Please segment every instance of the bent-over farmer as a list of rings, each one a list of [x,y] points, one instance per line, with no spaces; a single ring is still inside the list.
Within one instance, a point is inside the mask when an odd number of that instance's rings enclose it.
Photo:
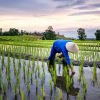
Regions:
[[[72,68],[71,66],[71,62],[69,57],[68,52],[74,53],[75,54],[79,52],[79,48],[78,47],[74,42],[67,40],[59,39],[61,40],[56,40],[53,44],[51,51],[51,53],[48,59],[50,62],[54,60],[55,58],[56,53],[63,53],[58,56],[60,58],[65,57],[68,65],[69,65],[70,68],[73,74],[75,74],[75,72]]]

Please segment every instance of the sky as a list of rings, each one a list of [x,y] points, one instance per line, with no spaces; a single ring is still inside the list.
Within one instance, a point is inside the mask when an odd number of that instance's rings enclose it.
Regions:
[[[2,31],[9,31],[10,28],[16,28],[20,30],[25,30],[28,32],[33,32],[35,31],[39,32],[43,32],[50,26],[52,26],[54,31],[57,33],[59,32],[60,35],[64,35],[66,37],[70,37],[77,38],[78,34],[77,35],[77,30],[80,28],[84,28],[87,36],[87,38],[95,38],[94,32],[95,34],[96,30],[100,29],[100,0],[0,0],[0,28],[2,28]]]

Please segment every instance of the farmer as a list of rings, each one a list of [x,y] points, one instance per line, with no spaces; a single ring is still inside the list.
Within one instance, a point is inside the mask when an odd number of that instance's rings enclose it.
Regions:
[[[50,62],[53,62],[55,58],[56,53],[63,53],[58,56],[60,58],[65,57],[68,65],[69,65],[70,68],[73,74],[75,74],[75,72],[72,68],[71,66],[71,62],[69,57],[68,52],[74,53],[75,54],[79,52],[79,49],[77,45],[71,41],[60,39],[61,40],[56,40],[53,44],[51,51],[51,53],[48,59]]]

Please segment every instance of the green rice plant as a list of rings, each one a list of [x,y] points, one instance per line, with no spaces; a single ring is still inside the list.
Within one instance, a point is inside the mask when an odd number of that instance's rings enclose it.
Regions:
[[[53,76],[54,75],[53,71],[53,67],[51,67],[50,70],[51,75]]]
[[[31,74],[31,78],[32,80],[33,71],[31,70],[30,76]]]
[[[14,94],[17,95],[17,83],[15,83],[13,87],[14,91]]]
[[[1,71],[1,67],[0,69],[0,87],[1,89],[2,78]]]
[[[21,53],[19,53],[19,67],[21,63]]]
[[[20,82],[21,82],[20,78],[20,74],[19,73],[18,82],[19,88],[20,86]]]
[[[24,100],[25,100],[25,96],[24,91],[23,93],[21,89],[21,99]]]
[[[7,80],[9,84],[11,82],[11,78],[9,70],[7,74]]]
[[[38,94],[38,100],[42,100],[44,99],[40,97],[40,94]]]
[[[96,79],[96,71],[97,73],[96,61],[94,63],[94,67],[92,71],[92,81],[94,82]]]
[[[8,53],[8,67],[11,67],[10,66],[10,53]],[[8,68],[8,69],[9,69],[10,68]]]
[[[61,62],[61,59],[59,57],[58,59],[58,63],[60,66]]]
[[[42,67],[43,65],[43,56],[41,59],[42,63]]]
[[[27,82],[27,88],[30,93],[30,84],[31,83]]]
[[[67,93],[69,93],[69,89],[71,84],[70,76],[68,74],[66,77],[66,87]]]
[[[39,72],[40,72],[40,68],[39,64],[37,65],[38,71]]]
[[[35,78],[37,75],[37,66],[35,69]]]
[[[43,97],[44,99],[45,97],[45,93],[44,86],[42,86],[41,90]]]
[[[52,77],[54,83],[56,86],[56,78],[57,78],[55,70],[54,70],[53,74],[54,73]]]
[[[82,88],[84,96],[86,95],[87,88],[87,84],[86,81],[85,76],[82,77],[83,83],[83,88]]]
[[[78,100],[82,100],[81,95],[82,94],[78,93]]]
[[[4,64],[4,60],[5,56],[4,57],[4,52],[2,52],[2,61],[1,59],[2,66]]]
[[[42,73],[41,77],[41,81],[43,84],[44,74],[45,73]]]
[[[83,85],[84,86],[87,88],[87,83],[84,75],[83,77],[82,75]]]
[[[29,74],[30,73],[26,72],[27,78],[27,82],[29,82]]]
[[[66,77],[67,73],[67,68],[65,66],[63,69],[63,76]]]
[[[3,91],[5,95],[6,92],[6,83],[2,83],[3,85]]]
[[[43,73],[45,76],[45,67],[43,65]]]
[[[52,80],[50,80],[49,83],[50,86],[50,90],[52,90]]]
[[[2,100],[2,94],[0,94],[0,100]]]
[[[62,90],[60,90],[62,89],[58,90],[59,100],[62,100]]]
[[[28,72],[29,74],[29,63],[27,64]]]
[[[13,52],[13,64],[15,68],[15,54]]]
[[[99,87],[100,89],[100,80],[98,81]]]
[[[23,66],[23,72],[25,76],[25,63]]]
[[[38,86],[38,82],[36,77],[35,79],[36,85],[36,89]]]

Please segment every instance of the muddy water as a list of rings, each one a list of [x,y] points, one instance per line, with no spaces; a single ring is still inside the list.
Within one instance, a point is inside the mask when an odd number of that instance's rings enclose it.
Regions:
[[[49,82],[52,78],[52,76],[50,72],[46,62],[44,62],[45,74],[44,78],[43,79],[43,83],[41,80],[41,76],[43,72],[42,62],[38,61],[40,62],[35,61],[35,66],[32,66],[32,61],[30,61],[29,73],[30,71],[30,74],[33,69],[32,80],[30,75],[29,79],[30,87],[30,92],[28,92],[27,88],[27,76],[26,74],[28,70],[27,64],[29,64],[29,60],[25,60],[21,59],[21,63],[19,72],[21,81],[20,85],[20,89],[25,93],[25,100],[38,100],[38,93],[42,97],[41,89],[43,84],[45,91],[46,96],[45,99],[46,100],[59,100],[59,97],[58,90],[62,89],[63,94],[62,95],[62,99],[65,100],[78,100],[77,94],[80,93],[82,96],[82,100],[100,100],[100,89],[98,84],[98,80],[100,80],[100,69],[97,68],[97,79],[93,84],[92,79],[92,71],[93,67],[83,67],[84,72],[83,73],[85,76],[87,83],[87,90],[86,95],[87,96],[83,97],[83,93],[82,89],[83,85],[82,84],[82,80],[80,81],[78,81],[79,71],[79,66],[74,66],[75,74],[76,75],[71,75],[71,71],[69,71],[69,76],[70,74],[72,81],[73,79],[73,84],[71,86],[69,94],[66,91],[66,87],[65,80],[63,76],[63,69],[64,67],[61,63],[60,67],[57,63],[56,67],[57,81],[55,86],[52,80],[53,88],[51,92]],[[13,87],[17,80],[14,74],[14,69],[13,58],[10,58],[10,66],[11,74],[10,72],[11,79],[11,83],[8,84],[7,79],[6,73],[6,69],[5,66],[7,66],[8,62],[8,57],[5,57],[4,64],[1,63],[2,57],[0,57],[0,68],[2,68],[2,80],[3,84],[5,82],[7,83],[7,87],[6,94],[3,93],[3,85],[1,88],[0,95],[1,93],[3,95],[3,99],[12,100],[21,100],[20,92],[19,90],[19,86],[17,89],[17,97],[15,97]],[[24,78],[23,67],[23,61],[25,61],[25,67],[26,71],[25,76],[26,78]],[[19,59],[15,59],[15,66],[18,71],[18,65]],[[37,70],[36,75],[35,74],[35,70],[38,64],[39,64],[40,71]],[[35,79],[37,76],[38,86],[36,89],[36,84]]]

